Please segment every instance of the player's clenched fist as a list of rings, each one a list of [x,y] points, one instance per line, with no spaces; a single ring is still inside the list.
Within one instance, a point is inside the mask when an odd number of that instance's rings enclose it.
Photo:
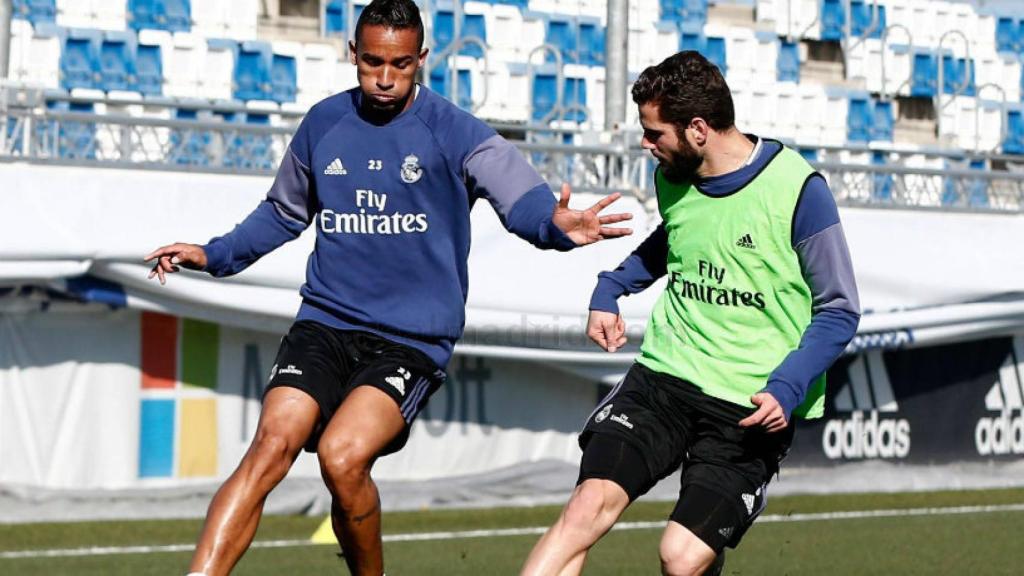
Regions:
[[[589,316],[587,334],[594,342],[609,352],[614,352],[623,346],[627,341],[625,334],[625,324],[620,315],[604,311],[592,310]]]
[[[166,280],[165,275],[178,271],[180,266],[190,269],[201,270],[207,266],[207,257],[203,248],[197,245],[184,243],[175,243],[157,249],[144,257],[144,261],[156,260],[148,278],[159,277],[160,284],[165,284]]]

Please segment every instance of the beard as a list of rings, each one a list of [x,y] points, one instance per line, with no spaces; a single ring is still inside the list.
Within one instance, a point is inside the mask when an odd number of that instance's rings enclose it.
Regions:
[[[696,177],[697,170],[703,162],[703,158],[683,140],[681,149],[677,151],[671,152],[668,159],[659,159],[659,164],[663,174],[668,180],[676,183],[680,182],[691,181]]]

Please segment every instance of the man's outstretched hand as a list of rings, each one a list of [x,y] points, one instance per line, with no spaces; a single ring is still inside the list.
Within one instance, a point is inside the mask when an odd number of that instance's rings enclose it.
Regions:
[[[606,239],[626,236],[632,233],[632,228],[609,227],[608,225],[632,219],[632,213],[623,213],[600,216],[599,213],[622,196],[617,192],[603,198],[586,210],[573,210],[568,207],[571,192],[568,184],[562,184],[560,200],[553,214],[552,221],[571,239],[579,246],[590,244]]]
[[[156,260],[153,268],[149,274],[148,279],[158,276],[161,285],[166,283],[165,275],[176,272],[182,267],[199,271],[207,266],[207,255],[201,246],[183,243],[175,243],[157,249],[144,257],[144,261]]]

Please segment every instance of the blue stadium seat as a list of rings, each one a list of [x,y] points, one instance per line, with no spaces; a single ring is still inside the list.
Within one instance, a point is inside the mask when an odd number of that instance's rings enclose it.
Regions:
[[[565,80],[563,94],[563,104],[567,107],[573,107],[562,115],[561,119],[579,123],[584,122],[587,118],[587,102],[586,83],[583,78],[571,78],[567,77]]]
[[[438,9],[434,15],[433,25],[434,53],[439,54],[453,41],[454,37],[455,18],[454,13],[451,9]]]
[[[893,177],[891,174],[874,174],[872,180],[873,185],[872,192],[872,199],[875,200],[885,202],[890,200],[892,195]],[[886,153],[879,151],[872,151],[871,164],[874,165],[883,166],[887,164]]]
[[[706,37],[705,46],[703,53],[707,59],[717,66],[721,72],[723,76],[727,73],[726,43],[725,38],[712,37]]]
[[[29,21],[34,25],[41,23],[55,23],[56,11],[56,0],[13,0],[12,9],[12,17]]]
[[[779,49],[777,61],[777,80],[781,82],[800,82],[800,74],[799,47],[797,43],[783,40],[779,44]]]
[[[1017,53],[1019,48],[1018,24],[1013,18],[1007,17],[1001,17],[997,19],[995,44],[997,52],[1004,52]]]
[[[556,77],[554,73],[538,73],[534,75],[533,83],[532,106],[532,120],[539,121],[548,115],[554,107],[557,101],[557,90]]]
[[[98,50],[100,35],[99,31],[76,29],[69,29],[63,41],[60,67],[61,71],[61,86],[69,90],[77,88],[96,89],[102,89],[102,78]]]
[[[605,46],[606,32],[605,28],[601,26],[599,21],[595,19],[594,21],[581,20],[579,24],[579,44],[578,48],[580,56],[581,63],[588,66],[605,66]]]
[[[820,36],[822,40],[829,40],[836,41],[841,40],[844,34],[845,23],[845,11],[843,2],[840,0],[824,0],[821,4],[821,10],[820,19],[821,31]]]
[[[271,136],[238,131],[233,133],[225,131],[224,154],[222,161],[225,167],[236,168],[269,170],[273,169],[272,141]],[[236,113],[216,112],[225,122],[230,123],[257,125],[270,125],[269,115],[259,113]]]
[[[579,55],[577,49],[577,32],[578,28],[573,20],[568,17],[555,15],[549,18],[547,22],[546,36],[545,41],[560,50],[564,63],[579,63]],[[553,62],[552,56],[548,53],[546,61]]]
[[[854,37],[861,37],[871,27],[872,19],[873,5],[863,0],[853,0],[850,5],[851,15],[851,32]],[[887,26],[885,6],[877,5],[877,23],[868,38],[880,39],[884,30]]]
[[[101,78],[101,89],[106,91],[117,90],[133,90],[136,83],[136,38],[134,33],[116,32],[107,32],[101,42],[99,54],[99,59]]]
[[[679,50],[681,51],[692,50],[704,53],[703,52],[705,45],[705,39],[701,31],[683,30],[681,28],[680,33]]]
[[[159,45],[138,45],[136,51],[136,81],[133,90],[148,96],[162,95],[163,74],[161,48]]]
[[[432,69],[430,76],[430,88],[434,91],[453,101],[459,106],[467,109],[472,106],[472,82],[470,71],[462,69],[458,70],[458,96],[457,100],[453,100],[451,92],[451,84],[450,80],[452,71],[448,69],[446,65],[442,64]]]
[[[701,27],[707,20],[708,0],[659,0],[660,14],[659,20],[663,22],[672,22],[677,23],[690,22],[699,24]]]
[[[1007,127],[1006,138],[1003,144],[1003,152],[1007,154],[1024,154],[1024,112],[1019,109],[1009,111],[1007,117]]]
[[[43,136],[42,141],[47,141],[54,136],[57,136],[56,153],[61,159],[96,159],[95,139],[96,128],[94,123],[70,121],[60,121],[59,130],[54,130],[54,121],[48,122],[44,121],[37,124],[37,136]],[[94,112],[94,105],[90,103],[85,103],[61,101],[47,101],[47,108],[54,111],[90,113]]]
[[[187,32],[191,30],[191,4],[190,0],[162,0],[163,6],[163,14],[166,24],[166,30],[175,31]],[[199,0],[202,1],[210,1],[208,0]]]
[[[167,160],[173,164],[195,166],[207,166],[211,163],[208,148],[212,141],[212,134],[208,131],[176,128],[171,130],[170,141],[171,146],[168,152]],[[175,120],[197,120],[198,116],[197,111],[193,109],[176,109],[175,114]]]
[[[804,148],[800,147],[802,148],[797,148],[798,153],[806,160],[811,163],[817,162],[819,159],[818,154],[818,150],[815,148]]]
[[[464,14],[463,20],[460,32],[461,37],[476,37],[482,40],[486,45],[487,39],[487,34],[484,15],[480,14]],[[476,58],[483,58],[483,50],[479,45],[473,44],[467,44],[460,50],[460,54]]]
[[[297,93],[297,63],[295,58],[291,56],[287,56],[276,54],[272,54],[271,81],[272,100],[280,103],[289,102],[295,102]]]
[[[968,62],[965,58],[954,58],[950,53],[943,56],[943,94],[953,94],[961,88],[966,79],[967,84],[962,95],[967,96],[975,96],[974,65],[973,61]]]
[[[191,0],[127,0],[127,17],[130,29],[152,29],[187,32],[191,30]]]
[[[346,4],[344,0],[330,0],[325,4],[324,11],[325,9],[324,20],[325,34],[329,36],[338,35],[342,35],[346,28]]]
[[[986,180],[980,179],[973,179],[968,181],[967,202],[968,206],[976,208],[985,207],[989,206],[988,186]],[[972,170],[984,171],[988,169],[985,160],[971,160],[969,167]]]
[[[874,101],[872,105],[872,112],[871,116],[873,120],[870,127],[870,139],[877,141],[892,141],[894,129],[894,117],[892,103],[887,101]]]
[[[911,96],[933,97],[936,93],[937,85],[937,62],[935,56],[929,53],[915,53],[913,56],[913,66],[911,88]]]
[[[271,70],[272,66],[272,52],[270,43],[259,41],[246,41],[239,45],[235,64],[234,77],[235,88],[234,97],[240,100],[272,100]]]
[[[871,104],[867,96],[861,97],[851,97],[849,101],[848,114],[848,132],[847,139],[851,142],[866,142],[870,141],[871,137],[870,129],[872,121]]]

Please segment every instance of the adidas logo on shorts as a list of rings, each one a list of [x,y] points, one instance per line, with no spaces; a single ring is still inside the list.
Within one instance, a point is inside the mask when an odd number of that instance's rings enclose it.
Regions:
[[[403,367],[399,367],[397,371],[399,375],[395,376],[390,376],[385,378],[385,382],[398,390],[401,395],[405,396],[405,382],[411,378],[411,373]]]

